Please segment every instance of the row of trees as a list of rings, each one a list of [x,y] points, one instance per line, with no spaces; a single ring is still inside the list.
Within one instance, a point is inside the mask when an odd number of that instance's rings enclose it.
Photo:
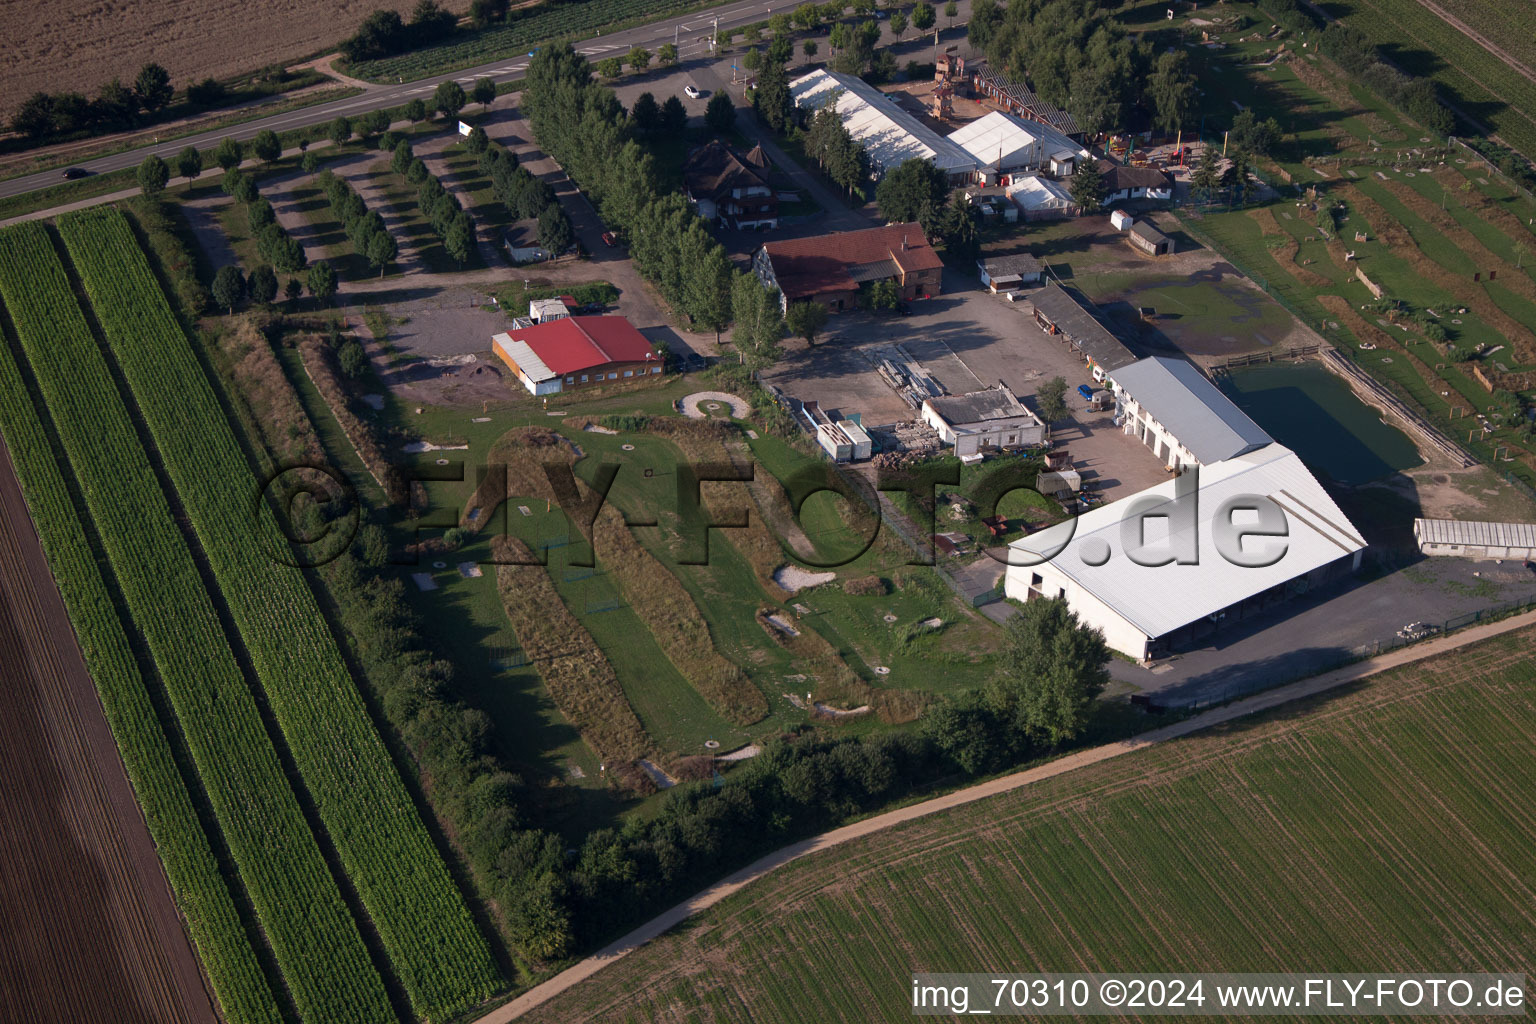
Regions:
[[[270,264],[259,264],[245,276],[238,265],[229,265],[219,268],[213,279],[210,294],[216,306],[231,313],[246,297],[255,304],[268,305],[274,302],[278,294],[278,280],[276,271]],[[319,261],[308,267],[303,283],[297,275],[288,277],[283,290],[288,301],[292,303],[298,301],[307,285],[311,294],[322,302],[328,302],[337,290],[338,280],[333,268],[327,261]]]
[[[672,306],[699,328],[720,331],[731,321],[731,264],[724,250],[709,234],[684,197],[674,192],[662,195],[653,159],[637,137],[635,119],[618,101],[611,90],[593,82],[589,63],[566,44],[542,48],[530,63],[524,86],[523,104],[539,144],[588,192],[610,226],[629,241],[635,269],[656,284]]]
[[[537,219],[538,244],[553,255],[564,253],[575,241],[575,231],[551,187],[522,166],[514,153],[488,139],[482,129],[476,128],[469,137],[468,144],[471,151],[478,153],[479,169],[491,180],[493,192],[506,209],[512,221]]]
[[[115,78],[103,85],[93,100],[77,92],[49,93],[39,91],[28,97],[11,117],[10,128],[35,142],[83,131],[133,127],[142,112],[153,114],[168,106],[175,95],[169,74],[162,66],[150,62],[141,68],[131,87]]]
[[[408,140],[402,139],[397,144],[391,159],[391,170],[417,188],[418,208],[441,240],[448,255],[462,267],[474,253],[476,242],[475,226],[472,218],[459,202],[430,172],[423,161],[414,155]]]
[[[254,179],[237,168],[232,168],[225,172],[221,185],[226,193],[245,206],[252,236],[256,241],[259,253],[273,267],[280,272],[293,273],[303,269],[307,262],[303,246],[276,222],[275,212],[270,202],[260,195]]]
[[[388,231],[381,215],[376,211],[369,211],[365,202],[346,180],[327,169],[320,173],[318,181],[326,195],[332,212],[343,226],[356,254],[364,258],[383,275],[386,268],[398,255],[398,245]]]
[[[345,59],[352,62],[385,57],[444,39],[456,30],[457,18],[433,0],[418,0],[407,23],[398,12],[387,8],[374,11],[368,16],[355,34],[341,43],[340,50]]]

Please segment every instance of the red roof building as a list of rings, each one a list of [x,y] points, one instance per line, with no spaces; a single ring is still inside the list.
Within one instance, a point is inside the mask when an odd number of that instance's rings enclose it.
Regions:
[[[790,302],[818,301],[835,311],[854,307],[861,284],[893,279],[905,300],[939,293],[941,286],[942,261],[930,245],[920,225],[910,222],[874,228],[765,243],[754,256],[753,270],[766,286],[779,289],[785,309]]]
[[[663,374],[662,360],[651,342],[621,316],[575,316],[546,321],[493,336],[493,351],[514,373],[531,394],[546,395],[603,382],[614,382]]]

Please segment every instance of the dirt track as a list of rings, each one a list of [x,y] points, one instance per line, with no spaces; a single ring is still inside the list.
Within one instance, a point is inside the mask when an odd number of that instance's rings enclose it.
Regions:
[[[61,601],[50,576],[4,447],[0,444],[0,779],[0,1013],[0,1020],[46,1024],[212,1024],[216,1018],[201,975]]]

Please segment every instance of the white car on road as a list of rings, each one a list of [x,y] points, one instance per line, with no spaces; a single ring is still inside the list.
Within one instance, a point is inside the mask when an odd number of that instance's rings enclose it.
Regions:
[[[701,95],[700,90],[694,85],[690,83],[684,86],[684,93],[690,98],[699,99]]]

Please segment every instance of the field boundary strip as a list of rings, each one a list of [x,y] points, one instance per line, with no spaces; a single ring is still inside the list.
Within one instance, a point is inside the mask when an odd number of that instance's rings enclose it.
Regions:
[[[1536,625],[1536,610],[1361,661],[1216,708],[1178,723],[1131,738],[1073,753],[1051,762],[849,824],[770,853],[655,918],[569,968],[482,1017],[472,1024],[508,1024],[658,937],[776,869],[804,857],[904,823],[1024,787],[1171,740],[1313,696],[1362,679],[1496,636]]]
[[[369,1024],[391,1015],[386,992],[305,818],[164,493],[44,225],[29,224],[0,233],[0,291],[126,603],[130,617],[144,637],[243,884],[300,1016],[329,1024]]]
[[[258,483],[211,384],[121,210],[106,207],[62,218],[58,227],[102,325],[108,346],[127,381],[189,518],[250,657],[258,679],[335,850],[417,1015],[436,1020],[466,1011],[494,994],[502,985],[499,969],[419,814],[362,698],[312,591],[300,573],[274,561],[269,552],[281,550],[272,518],[252,516]],[[252,528],[266,532],[265,543],[253,543]]]

